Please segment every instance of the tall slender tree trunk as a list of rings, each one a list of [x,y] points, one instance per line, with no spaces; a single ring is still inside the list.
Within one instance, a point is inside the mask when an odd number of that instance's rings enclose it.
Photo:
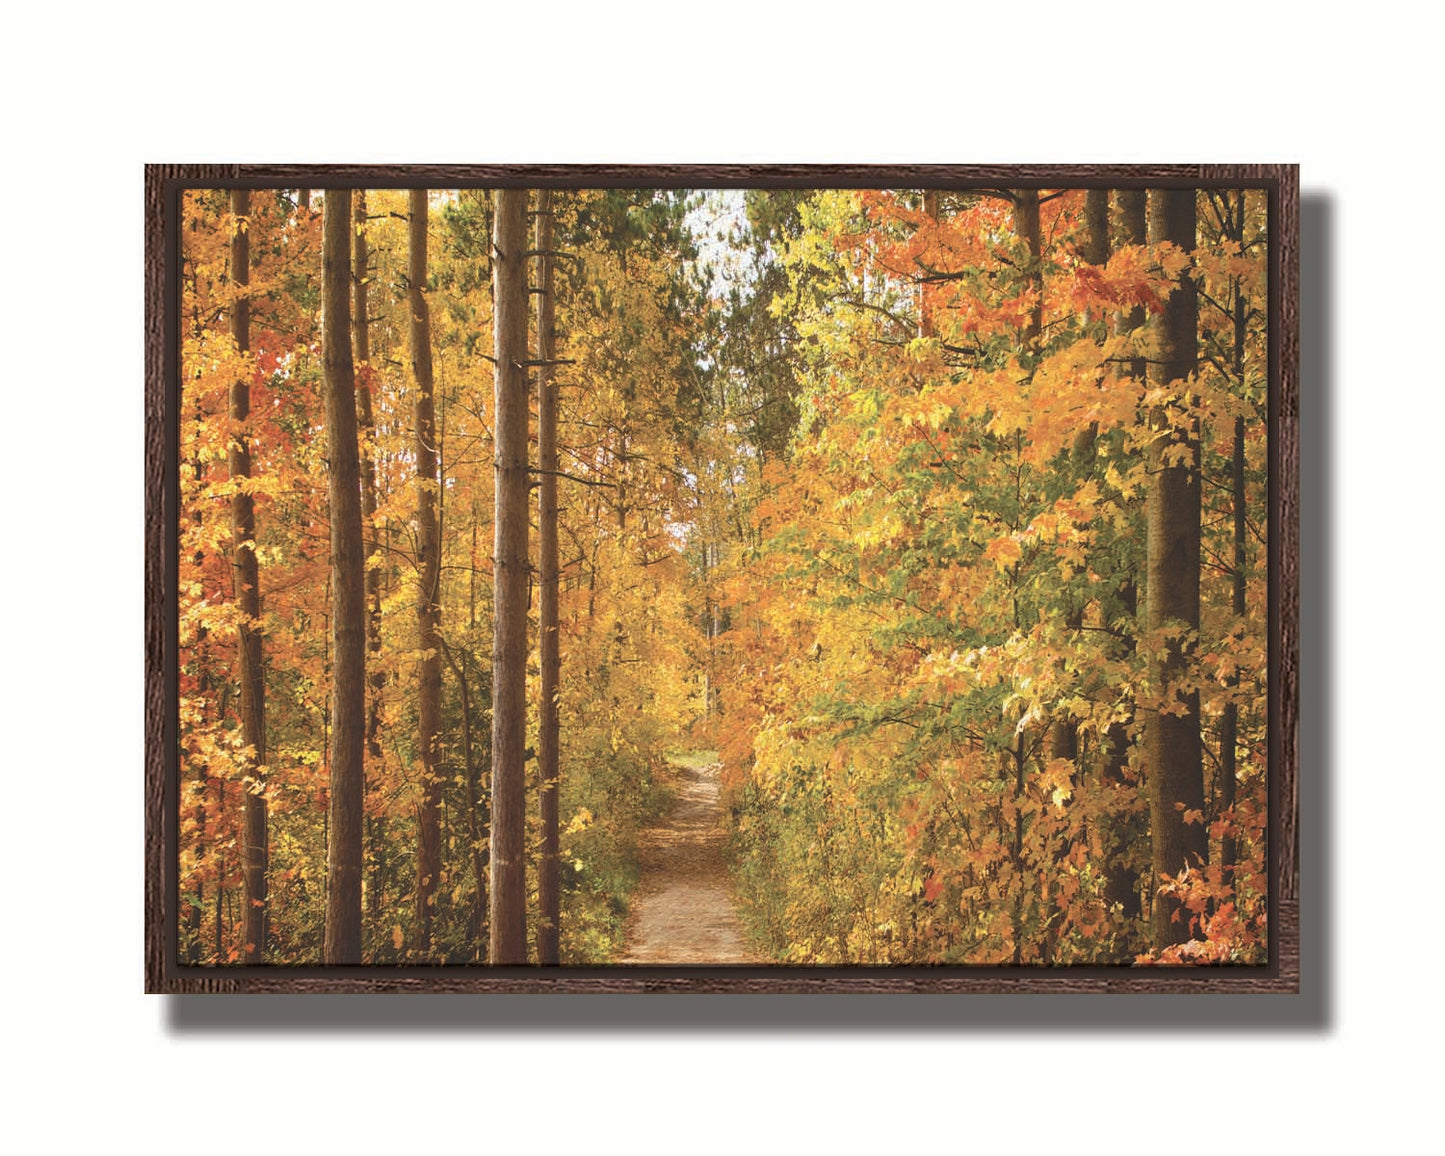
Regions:
[[[937,335],[932,298],[932,289],[929,282],[921,281],[919,288],[919,303],[918,334],[920,338],[931,338]],[[935,224],[939,220],[940,210],[940,198],[938,189],[923,190],[922,199],[923,213],[928,222]]]
[[[479,537],[478,533],[479,511],[475,489],[471,497],[470,522],[470,543],[468,585],[468,629],[476,627],[477,591],[477,578],[480,570]]]
[[[1231,585],[1231,610],[1237,621],[1242,621],[1246,608],[1246,532],[1245,425],[1243,416],[1236,416],[1233,429],[1231,475],[1233,550]],[[1221,721],[1220,754],[1220,807],[1228,812],[1235,804],[1237,780],[1238,704],[1232,700],[1225,705]],[[1240,280],[1235,277],[1233,285],[1233,330],[1232,371],[1243,397],[1248,319],[1247,303]],[[1237,837],[1232,822],[1221,844],[1221,865],[1227,880],[1237,861]],[[1240,189],[1235,195],[1233,218],[1230,223],[1230,238],[1243,243],[1245,215],[1245,193]],[[1228,680],[1231,688],[1238,685],[1237,673]]]
[[[266,949],[268,840],[265,782],[266,765],[264,672],[261,633],[261,608],[253,497],[247,486],[252,475],[249,380],[241,375],[230,387],[230,417],[234,431],[229,445],[229,477],[238,484],[232,499],[232,555],[235,595],[242,618],[238,630],[241,740],[250,751],[243,793],[243,833],[242,862],[245,907],[243,921],[244,958],[247,963],[262,963]],[[231,192],[231,205],[236,224],[231,243],[231,274],[238,294],[231,311],[230,330],[240,353],[249,353],[250,302],[245,290],[249,283],[249,191],[238,189]]]
[[[526,963],[525,864],[525,766],[528,569],[528,403],[525,366],[527,347],[526,219],[527,191],[501,188],[495,192],[493,263],[495,385],[495,476],[492,812],[489,962],[495,965]]]
[[[717,712],[720,691],[717,674],[717,642],[721,634],[722,615],[714,575],[720,563],[720,545],[715,537],[726,530],[718,530],[714,521],[709,528],[709,536],[702,546],[705,602],[704,613],[704,623],[707,646],[706,666],[704,672],[704,710],[706,718],[711,719]]]
[[[381,643],[381,569],[373,563],[379,546],[375,520],[377,505],[374,399],[373,388],[377,381],[377,373],[371,362],[369,335],[369,246],[366,232],[367,208],[365,191],[359,189],[355,195],[355,212],[352,327],[354,340],[357,408],[359,427],[361,483],[361,504],[366,566],[364,583],[367,607],[367,636],[369,660],[366,742],[367,757],[375,764],[381,760],[380,712],[384,675],[379,666]]]
[[[385,675],[380,666],[381,643],[381,571],[374,561],[379,547],[376,523],[377,501],[373,388],[379,377],[371,362],[369,335],[369,310],[370,258],[366,224],[368,216],[365,190],[357,190],[354,197],[353,315],[352,319],[360,450],[362,521],[365,551],[365,591],[367,607],[368,674],[367,681],[366,762],[373,785],[382,762],[381,711]],[[373,864],[371,888],[363,887],[373,930],[380,915],[380,896]],[[376,841],[372,818],[365,819],[366,842],[375,858]]]
[[[538,192],[534,237],[538,254],[537,345],[539,508],[539,636],[540,686],[538,754],[540,775],[539,810],[541,825],[541,850],[538,867],[539,917],[537,936],[538,963],[557,966],[560,955],[559,821],[559,716],[560,668],[558,598],[559,594],[557,401],[552,362],[555,357],[555,305],[552,252],[554,232],[553,197],[551,189]]]
[[[327,189],[323,199],[323,266],[325,409],[331,538],[332,644],[334,652],[328,830],[328,879],[323,956],[328,965],[361,963],[361,889],[363,854],[362,825],[364,782],[366,609],[355,386],[350,330],[350,190]]]
[[[1014,737],[1012,745],[1000,754],[1003,778],[1012,779],[1013,795],[1013,811],[1010,853],[1010,860],[1014,875],[1014,899],[1012,909],[1012,952],[1010,962],[1014,967],[1023,963],[1023,940],[1025,932],[1025,913],[1027,902],[1025,887],[1024,839],[1025,829],[1022,801],[1025,793],[1025,750],[1026,734],[1020,733]]]
[[[417,395],[415,408],[419,585],[416,606],[420,655],[418,678],[418,748],[421,760],[422,796],[418,811],[418,840],[414,944],[419,954],[430,952],[436,892],[441,874],[440,843],[441,782],[438,767],[440,723],[441,647],[439,617],[440,538],[438,512],[437,445],[429,307],[425,294],[427,266],[428,191],[411,190],[409,210],[409,260],[410,354]]]
[[[1121,243],[1126,246],[1144,245],[1148,243],[1148,194],[1142,189],[1119,190],[1117,195]],[[1146,321],[1146,311],[1142,305],[1135,305],[1126,316],[1122,325],[1126,332],[1135,332],[1141,329]],[[1140,354],[1130,359],[1129,372],[1134,379],[1143,382],[1147,373],[1147,359]]]
[[[196,760],[197,776],[194,813],[197,836],[195,846],[195,866],[197,875],[203,873],[208,851],[206,840],[206,802],[208,793],[209,767],[205,757]],[[209,724],[213,687],[207,642],[208,630],[203,624],[197,628],[194,647],[198,672],[197,679],[202,705],[202,726]],[[189,897],[186,923],[188,939],[187,962],[194,965],[200,963],[202,946],[201,942],[204,896],[204,879],[195,879],[195,891]],[[198,452],[192,466],[198,487],[206,476],[206,462]],[[206,557],[205,550],[198,548],[192,556],[197,572],[201,572]],[[194,520],[198,530],[203,528],[205,519],[203,506],[198,502],[195,507]],[[202,421],[202,407],[197,399],[197,422]]]
[[[226,857],[223,843],[217,848],[217,881],[213,925],[214,949],[215,958],[219,961],[225,961],[223,908],[226,890],[224,883],[226,876]],[[226,780],[218,777],[217,786],[217,801],[218,813],[224,813],[226,790]]]
[[[456,677],[461,700],[461,718],[465,772],[464,781],[467,797],[467,827],[475,886],[475,892],[469,931],[473,959],[481,963],[485,958],[481,936],[486,925],[488,888],[487,859],[483,834],[482,809],[485,788],[481,771],[477,764],[471,721],[471,695],[465,655],[460,660],[443,641],[443,653]]]
[[[1202,822],[1185,823],[1186,811],[1203,811],[1204,801],[1198,691],[1184,688],[1200,615],[1200,455],[1194,402],[1187,381],[1197,368],[1197,294],[1192,275],[1186,271],[1170,294],[1159,324],[1154,383],[1177,391],[1177,398],[1156,407],[1150,418],[1155,437],[1151,445],[1147,522],[1146,629],[1152,634],[1168,630],[1172,635],[1161,657],[1151,663],[1152,680],[1165,707],[1152,715],[1146,728],[1146,754],[1153,847],[1153,882],[1207,861],[1207,839]],[[1156,190],[1149,193],[1149,239],[1152,244],[1168,242],[1191,254],[1196,240],[1196,193],[1192,190]],[[1156,948],[1190,938],[1186,915],[1175,900],[1161,895],[1153,904]]]
[[[199,964],[201,957],[201,935],[204,910],[205,886],[203,879],[197,879],[188,897],[186,917],[187,962],[192,965]],[[195,819],[198,835],[195,847],[195,862],[198,873],[206,864],[207,846],[204,840],[205,835],[207,772],[203,763],[198,769],[198,781],[197,802],[195,808]]]
[[[1108,189],[1088,189],[1085,194],[1084,227],[1080,248],[1083,260],[1092,265],[1104,266],[1110,258],[1111,248],[1109,214],[1110,194]],[[1090,463],[1094,457],[1098,431],[1097,422],[1090,422],[1076,435],[1072,449],[1073,458],[1078,463]],[[1107,326],[1100,326],[1101,338],[1107,331]]]
[[[1111,252],[1109,221],[1110,191],[1105,188],[1086,189],[1084,215],[1085,227],[1081,255],[1086,262],[1101,266],[1107,263]]]
[[[1029,353],[1037,355],[1042,334],[1043,314],[1042,244],[1039,191],[1035,189],[1016,189],[1014,193],[1013,223],[1016,234],[1027,250],[1027,266],[1024,271],[1032,296],[1032,302],[1024,333],[1025,347]]]

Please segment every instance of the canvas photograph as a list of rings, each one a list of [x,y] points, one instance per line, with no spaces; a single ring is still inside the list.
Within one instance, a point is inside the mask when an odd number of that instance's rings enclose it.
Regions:
[[[427,984],[552,976],[615,986],[700,975],[714,986],[889,978],[1100,983],[1279,981],[1281,910],[1292,913],[1293,353],[1287,334],[1294,169],[1159,173],[777,175],[526,173],[186,172],[155,178],[156,373],[150,385],[154,497],[148,797],[148,988],[245,991],[292,976]]]

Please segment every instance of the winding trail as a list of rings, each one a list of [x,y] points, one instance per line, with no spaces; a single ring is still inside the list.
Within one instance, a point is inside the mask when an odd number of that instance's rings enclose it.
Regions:
[[[678,763],[677,800],[664,822],[644,833],[640,848],[641,879],[629,922],[626,951],[619,963],[638,965],[677,964],[707,965],[754,964],[764,962],[747,951],[730,894],[718,778],[721,764],[711,763],[695,767]]]

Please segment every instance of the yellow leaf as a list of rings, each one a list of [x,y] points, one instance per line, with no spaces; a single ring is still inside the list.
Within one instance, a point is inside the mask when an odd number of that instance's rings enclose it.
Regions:
[[[985,555],[996,563],[999,569],[1003,570],[1020,559],[1022,551],[1018,542],[1011,538],[1006,537],[992,540],[986,549]]]

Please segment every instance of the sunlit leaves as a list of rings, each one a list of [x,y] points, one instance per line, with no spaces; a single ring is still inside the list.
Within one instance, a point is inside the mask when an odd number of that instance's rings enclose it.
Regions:
[[[1020,272],[1029,255],[1014,238],[1007,194],[945,197],[937,218],[924,212],[918,193],[830,193],[807,198],[801,234],[781,255],[797,286],[805,273],[811,294],[775,298],[805,337],[792,471],[772,479],[754,522],[762,543],[736,585],[738,625],[729,639],[743,685],[725,696],[732,777],[750,790],[749,831],[768,830],[744,868],[749,878],[778,871],[791,902],[764,915],[771,933],[791,944],[786,958],[983,962],[1120,960],[1137,936],[1112,889],[1146,858],[1138,761],[1122,750],[1148,714],[1183,712],[1182,694],[1199,691],[1207,729],[1228,701],[1248,710],[1258,743],[1262,631],[1218,616],[1222,585],[1206,586],[1207,648],[1173,630],[1143,635],[1136,620],[1149,447],[1161,441],[1164,462],[1200,468],[1180,435],[1202,430],[1206,446],[1225,443],[1237,416],[1255,422],[1252,386],[1204,364],[1196,377],[1147,392],[1135,362],[1152,356],[1150,332],[1122,324],[1131,308],[1155,313],[1182,272],[1255,295],[1263,285],[1240,245],[1201,246],[1196,260],[1172,246],[1118,246],[1102,267],[1079,259],[1081,193],[1044,198],[1041,291]],[[830,899],[842,883],[832,834],[850,831],[849,870],[866,872],[871,899],[856,912]],[[1148,683],[1149,659],[1188,643],[1194,667],[1163,692]],[[1036,303],[1044,317],[1041,347],[1025,356],[1019,338]],[[926,305],[934,336],[916,332]]]

